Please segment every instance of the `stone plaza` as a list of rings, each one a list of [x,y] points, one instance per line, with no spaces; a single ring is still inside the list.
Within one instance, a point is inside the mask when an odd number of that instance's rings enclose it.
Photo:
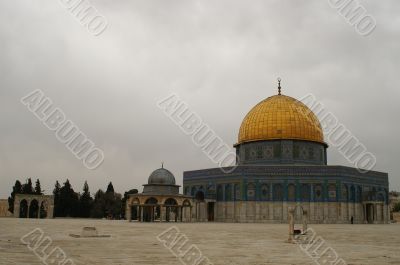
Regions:
[[[39,227],[52,241],[47,251],[59,246],[76,265],[92,264],[97,265],[116,264],[120,265],[131,264],[182,264],[177,257],[158,240],[157,236],[169,228],[175,226],[188,238],[188,244],[197,246],[201,251],[203,256],[208,258],[211,264],[259,265],[264,264],[315,264],[313,260],[300,249],[299,245],[286,243],[288,224],[234,223],[204,223],[166,223],[162,222],[152,223],[82,219],[28,219],[0,218],[0,264],[4,265],[23,264],[38,265],[43,264],[39,259],[21,240],[23,236]],[[399,250],[400,238],[400,224],[351,225],[347,224],[311,224],[310,227],[348,264],[380,264],[400,264],[400,254]],[[72,238],[69,234],[80,233],[82,228],[88,226],[96,227],[101,234],[109,234],[110,238]],[[300,228],[300,223],[295,226]]]

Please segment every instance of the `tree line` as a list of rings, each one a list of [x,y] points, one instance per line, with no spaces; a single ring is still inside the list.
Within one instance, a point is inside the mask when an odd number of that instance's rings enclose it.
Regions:
[[[115,191],[111,181],[108,185],[106,191],[99,189],[92,197],[87,180],[85,182],[81,193],[75,192],[69,180],[68,179],[61,185],[57,179],[53,190],[54,200],[54,217],[68,217],[91,218],[98,218],[121,219],[125,219],[125,211],[126,201],[129,194],[135,194],[139,192],[136,188],[125,192],[123,196]],[[17,180],[8,199],[10,213],[14,213],[14,202],[16,194],[33,194],[42,195],[43,193],[39,179],[36,180],[34,188],[31,178],[28,178],[24,184]]]

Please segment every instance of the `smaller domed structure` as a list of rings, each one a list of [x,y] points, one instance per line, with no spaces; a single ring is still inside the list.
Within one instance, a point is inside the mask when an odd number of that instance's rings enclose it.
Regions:
[[[167,185],[174,185],[176,184],[174,175],[168,170],[162,167],[152,172],[148,180],[148,184]]]
[[[144,186],[143,193],[148,194],[154,194],[158,195],[163,194],[165,195],[168,194],[172,195],[179,194],[179,185],[176,185],[175,177],[174,176],[170,171],[166,169],[162,166],[161,168],[157,169],[151,173],[148,179],[148,184],[142,185]]]

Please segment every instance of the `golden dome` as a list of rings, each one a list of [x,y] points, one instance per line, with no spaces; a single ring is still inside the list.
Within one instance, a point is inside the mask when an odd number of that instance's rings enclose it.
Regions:
[[[287,139],[312,141],[325,144],[324,142],[322,129],[318,119],[314,113],[305,105],[301,102],[291,97],[283,95],[274,95],[262,101],[258,104],[247,114],[242,123],[240,129],[238,142],[240,143],[264,140]]]

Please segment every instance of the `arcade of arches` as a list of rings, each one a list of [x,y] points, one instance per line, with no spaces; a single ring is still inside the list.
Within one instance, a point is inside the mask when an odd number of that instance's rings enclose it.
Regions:
[[[14,202],[14,217],[19,218],[53,218],[54,206],[54,197],[51,195],[43,195],[21,194],[16,194]]]
[[[172,197],[168,196],[154,196],[140,195],[130,197],[127,202],[127,210],[126,208],[128,222],[129,221],[152,222],[156,221],[163,222],[190,222],[192,214],[192,202],[191,198],[187,198],[182,196],[176,196]]]

